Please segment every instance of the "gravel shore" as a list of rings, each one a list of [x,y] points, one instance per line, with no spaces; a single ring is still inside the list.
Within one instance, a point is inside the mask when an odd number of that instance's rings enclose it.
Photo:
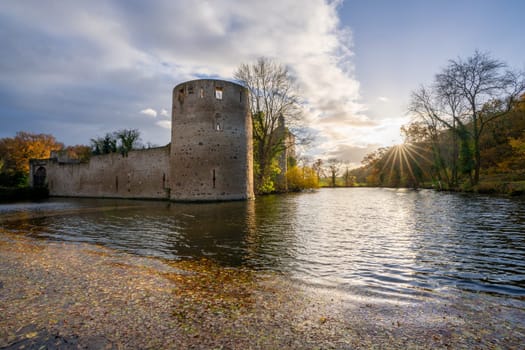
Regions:
[[[368,298],[301,285],[282,275],[245,269],[219,266],[208,260],[172,261],[137,256],[96,245],[47,241],[0,231],[0,349],[333,349],[520,349],[525,343],[525,300],[454,291],[428,291],[410,300]]]

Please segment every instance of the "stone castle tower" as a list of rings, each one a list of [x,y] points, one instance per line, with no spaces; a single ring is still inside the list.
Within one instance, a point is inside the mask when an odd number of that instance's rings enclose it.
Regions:
[[[51,196],[157,199],[180,201],[209,201],[254,199],[253,182],[252,123],[249,106],[248,90],[238,84],[219,80],[204,79],[185,82],[175,87],[173,91],[171,144],[161,147],[131,151],[125,154],[115,153],[92,156],[88,162],[67,159],[56,154],[47,159],[30,160],[31,185],[35,187],[47,187]]]
[[[186,82],[178,85],[173,89],[172,116],[172,131],[170,157],[170,200],[181,201],[239,200],[254,198],[253,183],[252,124],[248,98],[249,94],[247,89],[235,83],[219,80],[203,79]]]

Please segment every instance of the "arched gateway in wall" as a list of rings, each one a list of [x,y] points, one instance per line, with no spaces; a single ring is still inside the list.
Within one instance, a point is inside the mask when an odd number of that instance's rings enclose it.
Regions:
[[[33,175],[33,187],[38,188],[44,187],[46,184],[46,170],[43,166],[39,166],[36,170]]]

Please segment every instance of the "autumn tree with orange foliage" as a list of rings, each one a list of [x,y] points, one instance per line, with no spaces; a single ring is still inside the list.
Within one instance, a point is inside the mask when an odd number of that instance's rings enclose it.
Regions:
[[[22,131],[17,133],[15,137],[11,138],[4,138],[0,139],[0,186],[8,187],[11,186],[21,186],[26,185],[27,177],[29,173],[29,159],[36,159],[49,158],[52,151],[63,149],[64,145],[56,140],[54,136],[47,134],[36,134]]]
[[[61,152],[64,152],[69,159],[75,159],[81,162],[86,162],[90,159],[92,154],[92,150],[90,146],[84,145],[76,145],[72,146],[68,146],[64,148]]]

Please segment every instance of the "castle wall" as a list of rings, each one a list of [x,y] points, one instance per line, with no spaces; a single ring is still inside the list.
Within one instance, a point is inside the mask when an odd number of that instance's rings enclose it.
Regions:
[[[86,163],[75,162],[58,156],[48,159],[30,161],[30,182],[33,187],[47,186],[51,196],[132,198],[169,199],[176,201],[195,201],[238,200],[254,198],[253,185],[252,123],[249,106],[249,94],[247,89],[235,83],[219,80],[204,79],[186,82],[175,87],[173,91],[172,120],[172,142],[168,146],[151,149],[130,151],[127,155],[116,153],[94,156]]]
[[[254,197],[253,188],[252,128],[247,89],[237,84],[219,80],[204,79],[186,82],[175,87],[173,91],[172,117],[171,182],[171,200],[194,201],[250,199]]]
[[[45,168],[46,182],[51,196],[100,197],[169,199],[169,146],[150,149],[130,151],[126,156],[116,153],[96,156],[92,156],[88,163],[63,163],[55,159],[31,161],[31,174],[36,174],[38,169]]]

